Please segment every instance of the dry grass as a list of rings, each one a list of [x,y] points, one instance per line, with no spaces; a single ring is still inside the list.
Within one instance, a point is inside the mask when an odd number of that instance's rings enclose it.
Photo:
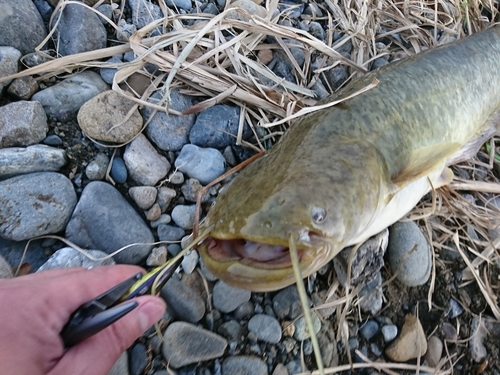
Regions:
[[[492,19],[498,20],[498,3],[493,0],[463,2],[458,0],[415,1],[407,0],[329,0],[317,5],[325,16],[310,16],[310,20],[323,22],[328,26],[325,43],[301,30],[280,23],[287,20],[287,15],[278,11],[278,0],[270,0],[265,5],[268,14],[263,18],[237,10],[246,20],[229,19],[230,5],[220,15],[196,14],[178,15],[159,0],[165,17],[141,29],[127,41],[105,49],[54,59],[44,64],[23,71],[15,76],[32,75],[41,81],[55,75],[61,77],[84,69],[98,67],[115,67],[119,69],[112,88],[136,100],[137,105],[177,114],[169,105],[169,96],[172,88],[179,88],[184,92],[204,99],[183,113],[196,113],[220,102],[230,102],[241,107],[243,119],[248,122],[256,135],[257,143],[247,146],[262,150],[274,144],[290,124],[290,120],[317,104],[313,88],[317,79],[326,82],[325,75],[339,64],[348,66],[351,77],[369,70],[373,61],[379,57],[386,56],[393,60],[422,51],[484,29]],[[465,175],[434,195],[435,199],[422,202],[409,216],[420,217],[419,222],[434,247],[435,265],[443,263],[439,251],[446,249],[459,252],[467,266],[463,283],[476,282],[496,318],[500,320],[500,311],[497,304],[498,280],[491,280],[488,269],[498,265],[500,240],[491,240],[490,230],[500,231],[500,209],[489,203],[494,196],[500,194],[499,181],[492,172],[494,166],[500,170],[500,162],[493,157],[495,150],[494,146],[488,154],[478,156],[490,163],[476,159],[456,167],[456,175]],[[330,295],[336,295],[338,339],[347,339],[346,316],[350,314],[356,318],[352,308],[356,303],[354,294],[333,283]],[[296,83],[287,82],[268,68],[260,58],[269,51],[273,54],[283,53],[290,59]],[[371,367],[389,375],[402,370],[435,371],[421,366],[371,362],[367,359],[365,364],[348,364],[324,370],[330,373],[356,368]],[[109,64],[101,60],[132,50],[138,57],[131,63]],[[150,81],[149,87],[143,92],[135,92],[129,80],[138,74]],[[300,67],[290,48],[299,48],[304,51],[305,63]],[[336,52],[346,43],[352,43],[353,49],[348,57]],[[164,94],[160,102],[148,101],[149,96],[158,89]],[[151,38],[150,32],[160,26],[166,32]],[[434,271],[428,302],[431,308],[435,273]],[[153,74],[145,69],[149,62],[159,69]],[[345,34],[347,38],[334,41],[334,32]],[[462,191],[472,194],[474,202],[463,198]],[[436,370],[435,374],[449,374],[452,369]],[[60,1],[59,8],[63,7],[72,1]],[[240,137],[237,143],[246,144]],[[449,364],[457,359],[449,357]],[[116,14],[124,7],[122,2]],[[107,20],[117,30],[116,24]],[[336,88],[328,87],[330,93]]]

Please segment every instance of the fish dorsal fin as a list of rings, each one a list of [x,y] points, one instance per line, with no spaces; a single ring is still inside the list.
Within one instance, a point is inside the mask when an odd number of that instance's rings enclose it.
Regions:
[[[397,187],[401,188],[415,180],[430,174],[433,171],[440,166],[444,166],[443,162],[457,152],[462,146],[458,143],[441,143],[430,146],[422,147],[411,152],[407,165],[397,175],[393,176],[391,180]]]

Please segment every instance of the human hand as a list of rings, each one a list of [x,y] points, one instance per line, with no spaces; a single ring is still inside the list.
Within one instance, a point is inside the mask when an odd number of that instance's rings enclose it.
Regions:
[[[74,311],[80,306],[142,270],[134,266],[119,265],[101,267],[90,270],[79,268],[63,269],[46,271],[17,278],[0,280],[0,375],[16,375],[23,374],[38,375],[81,374],[106,375],[120,355],[144,332],[164,315],[166,305],[161,298],[150,296],[143,296],[136,299],[139,304],[137,308],[104,330],[65,351],[60,333]]]

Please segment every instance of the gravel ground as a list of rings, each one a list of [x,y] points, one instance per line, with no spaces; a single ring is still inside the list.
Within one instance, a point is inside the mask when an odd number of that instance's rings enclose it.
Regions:
[[[92,262],[62,243],[51,239],[33,241],[24,261],[23,272],[77,265],[93,267],[110,262],[136,264],[146,267],[161,264],[188,243],[193,224],[197,191],[254,152],[234,143],[239,128],[240,108],[230,103],[218,104],[199,113],[177,116],[144,108],[131,110],[133,102],[111,90],[114,68],[86,70],[73,76],[37,80],[27,77],[0,84],[0,202],[10,202],[0,213],[0,269],[11,278],[10,268],[19,264],[27,240],[45,234],[56,234],[104,256],[129,243],[174,242],[160,245],[137,245],[104,262]],[[464,261],[452,245],[433,253],[421,229],[427,221],[397,223],[362,246],[353,262],[351,284],[361,290],[346,312],[343,298],[349,248],[311,277],[306,284],[312,306],[323,306],[314,313],[314,322],[326,367],[365,363],[366,358],[379,364],[393,362],[416,364],[420,355],[422,366],[452,368],[454,374],[500,374],[498,346],[500,328],[476,283],[463,284]],[[169,307],[162,323],[162,338],[151,329],[120,358],[111,374],[172,374],[295,374],[316,368],[311,342],[301,314],[302,310],[295,286],[268,293],[251,293],[220,282],[200,264],[195,250],[187,254],[179,271],[160,292]],[[157,2],[129,0],[124,4],[119,34],[101,17],[79,5],[68,5],[53,37],[58,38],[60,55],[69,55],[111,46],[163,14]],[[19,18],[0,23],[0,63],[0,78],[19,71],[21,56],[31,53],[47,34],[55,1],[0,1],[0,5],[12,7]],[[283,0],[279,5],[284,24],[304,30],[325,41],[329,25],[323,14],[329,7],[315,2]],[[168,0],[166,5],[180,14],[202,12],[216,15],[224,9],[225,1]],[[349,77],[348,68],[339,64],[314,89],[319,98],[325,95],[328,87],[337,88]],[[267,65],[278,75],[291,82],[296,82],[287,56],[277,53]],[[176,89],[171,92],[170,107],[180,112],[203,100]],[[478,166],[474,171],[455,170],[463,178],[499,178],[498,162],[493,170]],[[499,239],[500,232],[478,233],[472,226],[466,228],[472,240]],[[218,183],[203,196],[203,213],[207,212],[222,185]],[[105,2],[97,9],[115,21],[121,7]],[[373,366],[355,370],[348,367],[338,373],[369,374],[384,373]],[[237,0],[240,7],[259,14],[263,9],[250,1]],[[243,140],[256,143],[249,124],[244,125]],[[498,263],[488,268],[488,280],[498,280]],[[372,69],[388,64],[389,55],[374,60]],[[339,52],[351,58],[352,44],[346,42]],[[134,57],[123,53],[112,58],[112,62],[127,61]],[[40,196],[48,197],[34,214],[32,208]],[[492,206],[500,208],[498,197],[486,196]],[[480,204],[478,196],[463,195],[472,204]],[[160,89],[149,100],[156,104],[162,97]],[[32,66],[41,59],[31,56],[23,61]],[[427,304],[429,289],[433,288],[432,307]],[[449,224],[444,218],[435,215],[434,222]],[[144,124],[153,115],[144,132],[138,135]],[[111,144],[129,143],[119,148],[105,146]],[[300,63],[300,52],[294,51],[294,59]],[[416,373],[410,369],[392,373]],[[336,32],[334,39],[341,40],[343,35]],[[421,205],[429,205],[430,195]]]

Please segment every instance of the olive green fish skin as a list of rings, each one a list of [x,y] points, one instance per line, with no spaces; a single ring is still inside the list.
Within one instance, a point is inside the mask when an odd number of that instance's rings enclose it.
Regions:
[[[297,234],[299,248],[308,250],[302,255],[301,270],[305,277],[327,262],[344,247],[365,240],[364,232],[375,223],[394,190],[394,182],[408,167],[419,150],[447,149],[449,145],[463,146],[477,135],[492,116],[500,110],[500,25],[486,31],[447,45],[399,61],[367,74],[322,102],[327,102],[346,97],[369,85],[376,78],[379,82],[377,86],[340,104],[310,114],[298,120],[270,152],[243,170],[219,197],[207,216],[205,226],[212,227],[210,236],[216,239],[243,239],[266,244],[288,246],[289,234]],[[236,262],[225,262],[212,259],[205,248],[202,244],[200,253],[208,267],[215,275],[229,283],[252,290],[273,290],[294,282],[292,269],[260,270],[254,265],[250,267],[236,266]],[[385,227],[398,220],[408,212],[412,206],[384,219]],[[444,153],[441,159],[435,161],[437,170],[443,167],[450,156]],[[324,210],[324,220],[319,222],[312,217],[319,211]],[[426,191],[413,198],[414,206]],[[413,181],[402,181],[403,186]]]

